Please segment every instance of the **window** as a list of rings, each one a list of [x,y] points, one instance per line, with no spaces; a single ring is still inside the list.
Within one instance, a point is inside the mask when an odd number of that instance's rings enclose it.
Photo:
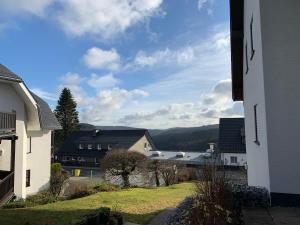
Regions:
[[[147,150],[148,148],[148,147],[147,143],[144,143],[144,149]]]
[[[255,51],[254,49],[254,45],[253,41],[254,43],[253,38],[253,14],[252,16],[250,25],[250,29],[251,43],[251,55],[250,60],[252,60],[254,56]]]
[[[101,144],[97,144],[97,148],[98,150],[102,150]]]
[[[30,170],[26,170],[26,187],[30,187]]]
[[[83,145],[81,144],[80,143],[78,147],[80,150],[83,149]]]
[[[29,142],[28,145],[29,143],[28,148],[27,154],[31,153],[32,151],[32,137],[30,135],[28,142]]]
[[[93,149],[93,145],[92,144],[88,144],[88,149],[91,150]]]
[[[108,150],[111,150],[112,149],[110,144],[109,146],[108,144]]]
[[[256,105],[258,104],[254,105],[254,122],[255,136],[255,140],[254,142],[259,145],[258,134],[258,127],[257,112],[257,106],[259,105]]]
[[[235,156],[231,156],[230,159],[231,164],[236,164],[237,162],[237,157]]]
[[[247,74],[249,70],[248,55],[248,45],[246,42],[245,49],[245,56],[246,70],[246,74]]]

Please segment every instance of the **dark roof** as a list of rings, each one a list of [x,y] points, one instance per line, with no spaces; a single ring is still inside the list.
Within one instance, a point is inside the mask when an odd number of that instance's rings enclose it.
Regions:
[[[41,126],[42,129],[50,130],[54,130],[61,129],[61,127],[57,119],[47,103],[42,99],[38,96],[32,92],[30,92],[33,97],[37,103],[39,111],[39,114]]]
[[[243,51],[244,45],[243,47],[244,31],[244,0],[230,0],[230,20],[231,42],[231,58],[232,80],[232,97],[234,101],[239,101],[243,100],[243,55],[244,55]]]
[[[22,82],[22,79],[17,75],[4,66],[5,65],[0,64],[0,79],[10,80],[18,82]]]
[[[220,152],[227,153],[245,153],[246,151],[245,139],[244,118],[222,118],[220,119],[219,130],[219,148]]]
[[[145,135],[152,146],[153,150],[155,147],[152,141],[151,137],[146,129],[137,129],[135,130],[98,130],[98,133],[96,133],[96,130],[88,131],[76,131],[71,134],[67,139],[61,148],[57,151],[57,155],[73,155],[88,156],[90,157],[103,155],[103,151],[104,152],[108,150],[108,145],[110,145],[112,149],[123,149],[127,150],[135,144],[139,140]],[[93,150],[87,150],[87,144],[93,144]],[[102,151],[96,149],[96,144],[101,144]],[[79,151],[79,144],[83,144],[84,149]]]

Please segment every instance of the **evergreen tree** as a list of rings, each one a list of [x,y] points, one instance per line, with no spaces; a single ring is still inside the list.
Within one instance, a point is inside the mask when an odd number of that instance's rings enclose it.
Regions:
[[[74,131],[78,129],[79,122],[78,115],[78,111],[76,110],[77,104],[73,98],[71,91],[67,88],[64,88],[61,93],[58,103],[54,112],[59,122],[62,127],[62,130],[59,130],[55,132],[55,144],[56,148],[62,145],[63,143],[70,134]]]

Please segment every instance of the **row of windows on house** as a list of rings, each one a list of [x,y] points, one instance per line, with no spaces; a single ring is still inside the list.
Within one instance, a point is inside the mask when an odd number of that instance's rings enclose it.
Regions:
[[[95,157],[83,157],[67,156],[63,156],[62,159],[63,162],[81,162],[96,163],[96,164],[100,162],[100,159]]]
[[[103,148],[105,147],[101,144],[79,144],[78,147],[79,150],[87,149],[90,150],[95,150],[93,149],[100,150],[105,149],[110,150],[112,149],[112,145],[108,144],[106,147],[108,148]],[[148,143],[144,143],[144,148],[145,150],[149,150],[151,149],[151,145]]]
[[[254,119],[254,133],[255,137],[254,138],[254,142],[259,145],[260,144],[258,136],[258,124],[257,113],[257,109],[258,105],[256,103],[253,107]],[[253,29],[253,24],[254,22],[253,15],[252,15],[250,23],[250,36],[251,50],[251,54],[250,59],[252,62],[255,52],[254,46]],[[248,43],[246,39],[245,50],[245,60],[246,68],[245,72],[247,75],[249,71],[248,48]]]

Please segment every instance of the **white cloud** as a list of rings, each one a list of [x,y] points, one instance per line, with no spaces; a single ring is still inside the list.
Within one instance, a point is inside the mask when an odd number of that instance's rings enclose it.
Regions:
[[[68,35],[78,37],[88,35],[102,39],[109,39],[126,31],[128,28],[146,20],[154,16],[161,14],[162,10],[160,8],[163,0],[0,0],[0,12],[5,15],[6,20],[10,17],[24,15],[32,15],[56,21]]]
[[[7,14],[17,15],[22,14],[26,14],[26,13],[38,16],[44,16],[46,8],[51,5],[54,1],[55,0],[1,0],[0,5],[0,11]]]
[[[34,93],[40,97],[45,100],[53,101],[57,101],[58,100],[58,96],[55,94],[48,92],[45,91],[39,88],[31,88],[30,90]]]
[[[171,50],[167,48],[163,50],[158,50],[154,52],[150,53],[147,53],[143,51],[139,51],[136,55],[132,66],[138,66],[142,67],[147,66],[156,66],[170,64],[175,63],[181,65],[185,65],[192,62],[195,58],[194,48],[190,46],[188,46],[183,48],[175,50]]]
[[[128,114],[119,119],[120,123],[127,125],[142,127],[158,127],[191,126],[197,126],[214,123],[218,123],[219,117],[239,117],[243,116],[243,105],[240,103],[234,103],[231,99],[231,80],[222,80],[217,82],[210,92],[200,97],[195,102],[188,102],[167,104],[166,106],[160,107],[154,110],[144,111]]]
[[[95,47],[92,47],[87,51],[83,57],[83,61],[88,68],[95,69],[100,69],[117,70],[120,66],[120,57],[116,50],[112,49],[108,51]]]
[[[110,73],[111,74],[103,75],[105,76],[100,76],[96,74],[91,74],[91,76],[89,80],[87,82],[90,86],[95,88],[98,89],[105,89],[109,88],[114,87],[121,83],[121,80],[118,79],[114,77],[114,75]]]
[[[201,10],[205,8],[206,8],[207,13],[210,15],[214,14],[213,13],[213,8],[214,0],[198,0],[198,9]]]
[[[64,0],[62,3],[62,10],[57,17],[65,32],[73,36],[94,35],[106,39],[110,38],[127,30],[131,26],[143,21],[147,18],[151,17],[158,13],[163,0],[96,0]]]

